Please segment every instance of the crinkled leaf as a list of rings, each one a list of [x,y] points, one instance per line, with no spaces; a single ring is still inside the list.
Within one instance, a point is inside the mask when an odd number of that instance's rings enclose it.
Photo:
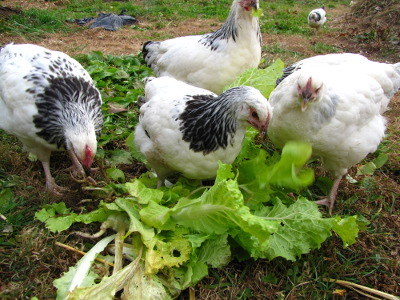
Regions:
[[[204,242],[199,251],[198,260],[207,264],[215,268],[220,268],[228,264],[230,260],[231,254],[230,247],[228,243],[228,234],[224,234],[222,235],[218,235],[208,239]]]
[[[175,207],[171,209],[171,218],[177,223],[183,226],[191,228],[199,232],[221,234],[225,233],[227,230],[235,224],[236,217],[236,213],[243,205],[243,197],[239,190],[235,181],[230,180],[226,181],[222,181],[217,183],[207,191],[198,199],[191,199],[181,198]]]
[[[119,169],[114,166],[113,166],[110,168],[106,169],[106,174],[108,178],[117,182],[125,182],[125,176],[122,170]]]
[[[146,224],[155,228],[165,230],[174,230],[175,226],[170,217],[170,209],[164,206],[158,204],[151,200],[147,207],[140,210],[140,216],[142,221]]]
[[[66,230],[75,222],[78,215],[74,213],[69,214],[71,215],[56,217],[48,218],[45,223],[46,223],[46,228],[55,233],[60,232]]]
[[[189,242],[183,235],[178,235],[176,234],[170,238],[164,238],[157,236],[152,240],[151,244],[146,251],[145,262],[146,260],[145,269],[146,274],[156,274],[160,270],[164,268],[178,267],[184,263],[189,260],[192,250],[191,246]]]
[[[101,222],[105,221],[111,212],[103,207],[86,214],[81,214],[79,215],[70,211],[70,209],[66,208],[64,201],[59,203],[54,203],[50,205],[46,205],[43,209],[35,213],[35,218],[45,223],[46,228],[53,232],[60,232],[68,229],[73,223],[78,222],[82,222],[88,224],[94,222]]]
[[[146,204],[150,202],[148,201],[153,201],[157,203],[159,203],[163,197],[163,193],[161,190],[148,188],[143,184],[141,180],[134,180],[134,181],[126,184],[126,186],[130,195],[137,198],[139,203],[142,204]]]
[[[245,72],[238,76],[234,82],[225,88],[225,90],[238,86],[246,85],[251,86],[258,89],[264,97],[268,98],[270,94],[276,86],[276,79],[280,78],[283,73],[284,64],[279,58],[272,64],[265,69],[251,68],[246,70]]]
[[[129,215],[130,221],[129,232],[132,233],[137,232],[141,234],[144,242],[147,245],[153,238],[155,234],[152,228],[142,223],[140,220],[139,210],[136,203],[130,199],[126,198],[116,198],[115,203]]]
[[[171,295],[164,285],[165,281],[160,280],[159,276],[152,274],[146,274],[144,271],[144,267],[139,263],[132,277],[125,286],[122,298],[124,300],[138,299],[143,300],[170,300],[176,297],[171,297]],[[177,296],[176,294],[173,296]]]
[[[115,149],[117,150],[109,151],[112,154],[111,157],[107,159],[108,164],[111,165],[127,164],[131,164],[132,162],[131,154],[127,151],[119,149]]]
[[[344,218],[343,219],[336,215],[333,230],[339,235],[342,240],[345,247],[354,243],[355,243],[356,240],[355,240],[358,235],[359,230],[359,226],[357,223],[357,216],[352,216]]]

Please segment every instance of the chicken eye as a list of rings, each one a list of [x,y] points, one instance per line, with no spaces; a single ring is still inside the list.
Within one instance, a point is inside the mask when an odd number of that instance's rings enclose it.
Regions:
[[[252,115],[253,118],[257,118],[258,120],[259,117],[257,112],[255,111],[253,111],[251,115]]]

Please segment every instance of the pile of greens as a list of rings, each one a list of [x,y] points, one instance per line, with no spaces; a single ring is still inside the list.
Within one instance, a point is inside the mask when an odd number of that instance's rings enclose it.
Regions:
[[[342,239],[344,247],[354,243],[359,230],[355,216],[324,218],[315,203],[299,195],[300,191],[309,186],[314,180],[314,170],[304,167],[311,155],[311,147],[308,143],[288,142],[280,153],[265,150],[263,144],[255,142],[257,133],[250,129],[246,135],[241,153],[232,165],[220,164],[217,176],[212,186],[203,186],[200,182],[181,178],[173,186],[156,189],[157,179],[149,172],[126,183],[113,182],[102,188],[97,188],[97,196],[103,190],[112,195],[112,201],[101,201],[97,209],[88,213],[79,214],[72,211],[61,202],[46,206],[36,214],[36,218],[44,222],[47,228],[53,232],[68,230],[74,223],[101,224],[97,237],[115,232],[99,241],[79,262],[60,278],[54,281],[57,291],[57,299],[113,299],[116,293],[122,290],[122,299],[172,299],[177,297],[182,290],[194,285],[208,274],[209,268],[222,268],[233,259],[273,259],[280,256],[292,261],[314,249],[318,249],[324,241],[334,233]],[[248,84],[259,88],[268,97],[283,67],[282,61],[278,61],[265,70],[250,69],[233,85]],[[100,277],[92,269],[96,256],[113,263],[112,275]],[[121,179],[123,172],[110,163],[107,173],[112,180]],[[131,159],[140,159],[133,144],[133,133],[126,137]],[[100,64],[92,62],[88,67],[94,80],[99,80],[93,71]],[[106,127],[112,125],[107,123],[114,118],[106,113]],[[101,255],[106,248],[115,254]],[[113,97],[104,97],[106,102],[116,101]],[[100,60],[104,62],[106,57],[100,55]],[[148,74],[145,69],[141,75]]]

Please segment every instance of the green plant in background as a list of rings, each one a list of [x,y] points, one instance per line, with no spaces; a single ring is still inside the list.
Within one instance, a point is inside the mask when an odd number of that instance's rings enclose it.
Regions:
[[[100,146],[104,145],[110,142],[124,141],[134,129],[138,119],[138,108],[136,104],[138,96],[143,94],[143,78],[154,75],[152,71],[144,65],[139,57],[131,55],[123,56],[119,56],[105,55],[97,51],[76,57],[85,67],[95,82],[97,87],[101,92],[103,101],[104,123],[103,133],[99,141]]]

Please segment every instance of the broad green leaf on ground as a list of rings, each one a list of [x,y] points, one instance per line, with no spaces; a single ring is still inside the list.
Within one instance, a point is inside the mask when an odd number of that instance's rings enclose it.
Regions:
[[[148,246],[151,242],[155,235],[154,229],[142,223],[139,219],[140,219],[139,210],[136,203],[132,199],[124,198],[118,198],[114,201],[119,207],[127,213],[130,219],[129,233],[140,233],[142,237],[144,243]]]
[[[233,87],[245,85],[250,86],[256,88],[261,92],[264,97],[268,98],[270,94],[274,89],[276,85],[276,80],[281,77],[283,73],[284,64],[279,58],[272,64],[264,69],[252,68],[248,69],[243,73],[237,77],[237,78],[233,83],[228,86],[224,88],[226,90]]]
[[[111,154],[111,156],[107,159],[107,163],[110,165],[129,164],[133,163],[132,162],[132,158],[130,152],[124,150],[118,149],[115,150],[107,152]]]
[[[358,235],[359,230],[360,226],[359,224],[360,220],[358,220],[357,216],[352,216],[344,218],[343,219],[336,215],[333,230],[339,235],[342,240],[345,247],[350,245],[356,242],[356,238]]]
[[[223,234],[208,238],[201,247],[198,254],[198,261],[203,262],[209,265],[214,268],[220,268],[228,264],[230,260],[231,254],[230,247],[228,243],[228,234]]]
[[[275,204],[268,214],[265,215],[264,219],[279,221],[280,225],[275,233],[271,235],[269,242],[268,249],[255,249],[255,252],[251,252],[253,257],[264,257],[270,259],[280,256],[293,261],[297,259],[302,254],[308,253],[312,249],[318,249],[323,241],[331,235],[331,232],[337,222],[337,219],[329,218],[323,218],[316,204],[303,198],[299,198],[291,206],[287,207],[278,201]]]
[[[147,188],[143,182],[139,180],[134,180],[134,181],[126,184],[127,189],[130,195],[136,198],[140,204],[147,204],[150,200],[159,203],[163,197],[163,192],[160,190]]]
[[[101,222],[105,221],[108,217],[110,215],[111,211],[103,207],[99,207],[98,209],[88,213],[79,215],[69,210],[63,201],[58,203],[54,203],[50,205],[46,205],[39,212],[35,213],[35,218],[45,223],[46,227],[53,232],[60,232],[68,229],[73,223],[78,222],[82,222],[88,224],[94,222]]]
[[[106,174],[108,178],[114,181],[119,182],[125,182],[125,176],[122,170],[119,169],[114,166],[110,167],[111,168],[106,169]]]

